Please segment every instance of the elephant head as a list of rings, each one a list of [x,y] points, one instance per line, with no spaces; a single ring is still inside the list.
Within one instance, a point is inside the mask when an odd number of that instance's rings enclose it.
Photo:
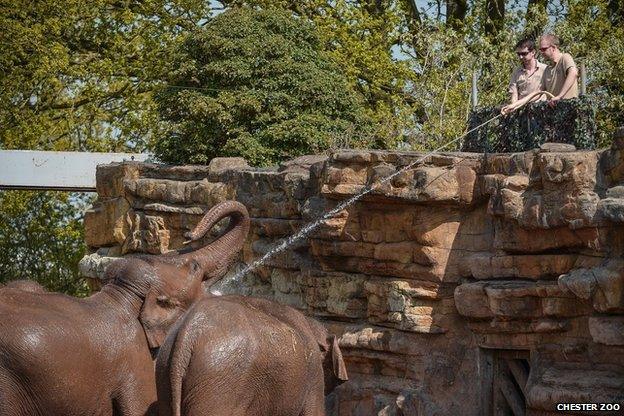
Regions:
[[[202,281],[207,280],[210,284],[224,275],[228,267],[242,247],[248,233],[250,221],[246,208],[240,202],[228,201],[217,205],[208,211],[192,232],[188,235],[192,241],[200,239],[220,220],[229,216],[230,222],[225,232],[211,243],[194,251],[186,250],[160,255],[133,255],[112,263],[107,269],[103,280],[118,286],[142,301],[138,318],[142,325],[150,348],[156,348],[161,345],[169,328],[203,293],[201,286]]]
[[[142,326],[150,348],[156,348],[160,346],[168,329],[191,305],[194,301],[201,297],[203,292],[201,286],[203,274],[201,267],[196,261],[190,261],[183,264],[174,264],[166,262],[152,261],[136,257],[128,257],[116,261],[107,268],[105,278],[107,283],[101,290],[108,293],[116,291],[120,294],[118,298],[123,300],[123,304],[135,312],[138,319]]]
[[[165,276],[178,275],[173,279],[158,279],[156,283],[151,286],[146,295],[139,316],[139,320],[145,332],[150,348],[158,348],[164,340],[168,330],[177,320],[203,293],[201,286],[203,271],[196,261],[192,260],[182,266],[177,266],[164,263],[154,265],[154,271],[159,276]],[[178,268],[182,269],[182,274]]]

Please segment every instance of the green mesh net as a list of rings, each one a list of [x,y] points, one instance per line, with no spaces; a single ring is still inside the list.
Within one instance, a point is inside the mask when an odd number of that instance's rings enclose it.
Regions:
[[[462,151],[473,152],[519,152],[537,148],[540,144],[549,142],[573,144],[577,149],[595,149],[597,140],[595,115],[597,110],[588,97],[581,97],[576,99],[562,100],[553,109],[545,102],[531,103],[511,114],[497,119],[467,136],[461,148]],[[468,123],[471,129],[485,122],[500,113],[500,108],[493,108],[477,108],[471,112]]]

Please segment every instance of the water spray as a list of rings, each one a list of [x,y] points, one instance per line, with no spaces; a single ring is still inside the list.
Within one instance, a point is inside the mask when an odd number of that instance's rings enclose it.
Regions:
[[[358,193],[350,198],[342,202],[334,208],[300,230],[295,234],[283,240],[260,258],[251,263],[231,277],[232,280],[238,280],[261,265],[271,257],[281,252],[294,243],[305,237],[321,225],[327,220],[332,218],[337,214],[371,192],[378,186],[382,185],[390,181],[401,173],[406,171],[421,163],[434,154],[442,150],[459,141],[474,131],[479,129],[493,121],[504,115],[501,113],[477,126],[458,137],[427,153],[423,156],[411,162],[402,168],[377,182],[366,187]]]

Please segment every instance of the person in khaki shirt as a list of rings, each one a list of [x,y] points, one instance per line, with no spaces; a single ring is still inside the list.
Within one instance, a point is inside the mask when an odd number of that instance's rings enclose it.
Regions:
[[[533,92],[540,90],[542,82],[542,76],[547,66],[536,59],[535,43],[529,39],[524,39],[517,43],[515,47],[516,53],[522,64],[516,68],[512,74],[509,86],[510,102],[512,104]]]
[[[529,101],[535,100],[538,96],[542,96],[541,91],[549,92],[552,96],[547,103],[553,108],[561,99],[578,98],[578,88],[577,84],[578,70],[574,61],[570,55],[559,50],[559,41],[558,37],[552,34],[547,34],[540,38],[539,47],[540,51],[544,57],[548,59],[551,63],[545,69],[541,79],[541,84],[537,92],[531,93],[527,96],[506,106],[502,107],[501,112],[503,115],[511,113],[525,104]]]
[[[561,52],[559,49],[560,42],[558,37],[552,34],[546,34],[540,38],[539,47],[541,54],[551,62],[543,73],[541,89],[549,92],[555,96],[549,100],[549,105],[554,106],[562,99],[578,98],[578,88],[577,84],[578,70],[574,61],[570,54]]]

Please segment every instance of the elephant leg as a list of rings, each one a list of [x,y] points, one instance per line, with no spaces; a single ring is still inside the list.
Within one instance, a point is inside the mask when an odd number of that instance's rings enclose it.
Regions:
[[[187,416],[251,416],[255,413],[249,413],[249,409],[238,406],[232,403],[236,403],[236,398],[232,398],[228,397],[220,400],[215,398],[208,400],[203,396],[200,400],[195,400],[191,403],[183,407],[182,415]]]
[[[113,399],[113,403],[114,415],[127,416],[158,416],[158,409],[155,394],[145,393],[151,389],[146,387],[142,389],[137,389],[136,386],[130,386],[123,390],[118,396]]]
[[[300,416],[326,416],[325,407],[324,386],[323,382],[317,382],[315,386],[310,390],[306,398],[302,412],[301,411]]]

